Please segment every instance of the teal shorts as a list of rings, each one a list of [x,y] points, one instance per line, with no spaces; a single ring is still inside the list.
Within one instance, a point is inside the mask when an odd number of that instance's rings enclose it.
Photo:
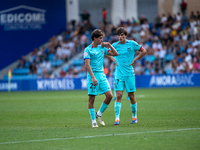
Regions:
[[[135,82],[135,75],[131,76],[121,76],[115,77],[115,81],[114,86],[115,91],[124,91],[124,87],[126,87],[126,91],[129,93],[130,92],[134,92],[136,91]]]
[[[93,95],[97,96],[98,94],[100,95],[105,93],[109,91],[111,91],[111,89],[105,74],[102,72],[93,72],[94,75],[98,82],[98,85],[94,86],[96,85],[93,85],[92,79],[89,73],[87,75],[87,83],[88,91],[88,95]]]

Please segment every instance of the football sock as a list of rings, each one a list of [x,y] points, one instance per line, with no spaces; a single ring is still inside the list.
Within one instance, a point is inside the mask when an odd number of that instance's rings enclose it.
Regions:
[[[114,89],[114,96],[116,99],[116,91]]]
[[[137,103],[133,104],[129,104],[131,105],[132,117],[133,118],[137,118]]]
[[[118,120],[119,120],[120,113],[121,107],[121,102],[115,102],[115,121]]]
[[[97,113],[98,116],[102,116],[102,113],[107,109],[108,105],[103,102],[102,103],[102,104],[98,112]]]
[[[94,119],[93,121],[92,119],[92,124],[95,123],[96,123],[96,119]]]
[[[96,116],[95,118],[95,108],[91,108],[90,110],[89,108],[89,111],[91,118],[92,121],[95,120]]]

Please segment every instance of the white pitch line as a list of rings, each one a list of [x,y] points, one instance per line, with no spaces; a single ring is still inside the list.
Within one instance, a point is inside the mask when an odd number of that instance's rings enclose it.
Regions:
[[[192,130],[200,130],[200,128],[188,128],[186,129],[182,129],[166,130],[152,131],[140,132],[126,133],[112,134],[100,135],[88,136],[72,137],[66,138],[62,138],[46,139],[36,140],[20,141],[8,142],[4,142],[0,143],[0,144],[4,145],[2,144],[14,144],[21,143],[36,142],[50,141],[63,140],[78,139],[82,139],[93,138],[102,137],[117,136],[131,135],[138,134],[153,133],[171,132],[185,131]]]
[[[136,95],[136,97],[145,97],[145,95]]]

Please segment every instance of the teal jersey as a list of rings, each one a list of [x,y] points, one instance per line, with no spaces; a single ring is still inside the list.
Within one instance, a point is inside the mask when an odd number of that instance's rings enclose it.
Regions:
[[[84,53],[84,60],[86,59],[90,59],[90,64],[92,71],[101,71],[103,72],[104,70],[103,65],[104,59],[104,55],[107,55],[110,50],[104,47],[104,48],[100,45],[99,44],[97,48],[94,47],[90,44],[89,46],[85,48]]]
[[[126,43],[121,45],[119,41],[112,44],[113,47],[115,48],[119,55],[114,57],[116,59],[118,66],[116,66],[116,69],[115,76],[132,76],[134,74],[133,65],[129,66],[133,60],[134,59],[135,51],[139,51],[142,47],[143,46],[137,45],[139,44],[132,40],[126,40]]]

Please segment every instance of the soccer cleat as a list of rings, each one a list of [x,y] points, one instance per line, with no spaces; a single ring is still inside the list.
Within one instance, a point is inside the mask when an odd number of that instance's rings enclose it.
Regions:
[[[104,126],[105,126],[105,124],[103,120],[102,121],[102,117],[97,115],[97,114],[96,112],[96,117],[101,125]]]
[[[131,124],[137,123],[137,118],[132,118]]]
[[[120,124],[119,120],[116,120],[114,124],[115,125],[119,125]]]
[[[92,123],[92,126],[93,128],[98,127],[97,123]]]
[[[116,97],[115,97],[111,100],[116,100]]]

